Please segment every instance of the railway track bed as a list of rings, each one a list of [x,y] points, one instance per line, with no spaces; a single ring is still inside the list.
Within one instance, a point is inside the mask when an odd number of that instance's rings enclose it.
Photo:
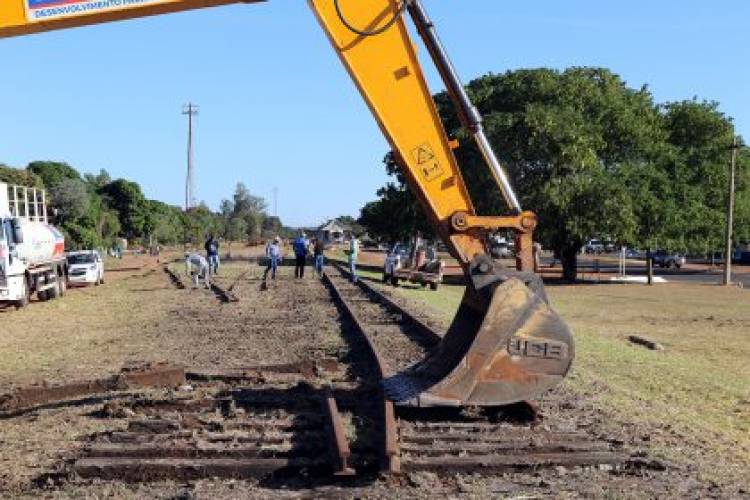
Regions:
[[[350,475],[354,471],[346,464],[350,455],[343,422],[333,393],[322,386],[318,375],[326,375],[328,380],[336,379],[339,367],[332,362],[321,368],[311,363],[274,365],[217,373],[187,372],[188,382],[181,393],[168,398],[128,398],[106,402],[99,413],[102,418],[116,418],[116,429],[92,435],[71,467],[77,478],[143,482],[162,480],[190,480],[210,478],[259,479],[279,475]],[[347,387],[346,381],[340,381],[339,387]]]
[[[27,419],[80,426],[74,437],[58,445],[44,442],[45,463],[56,472],[37,475],[32,484],[47,484],[81,493],[102,491],[106,488],[136,488],[155,493],[176,484],[234,484],[231,480],[242,480],[242,488],[267,494],[289,488],[317,488],[329,486],[337,493],[366,496],[385,487],[410,488],[429,477],[431,486],[417,486],[455,493],[457,481],[473,478],[484,487],[500,479],[519,485],[543,476],[546,482],[567,489],[578,477],[598,483],[610,479],[626,481],[648,467],[649,458],[626,440],[607,437],[585,408],[565,395],[543,401],[541,414],[529,405],[498,409],[413,408],[399,407],[386,397],[379,380],[406,368],[432,350],[441,337],[426,321],[378,293],[378,285],[349,283],[344,274],[331,267],[325,286],[314,280],[281,279],[263,292],[257,274],[227,273],[216,283],[242,298],[240,303],[218,305],[210,292],[193,293],[203,301],[199,310],[174,308],[173,320],[183,326],[175,345],[191,354],[187,364],[175,348],[166,352],[184,364],[184,378],[142,388],[133,385],[123,390],[108,378],[62,388],[55,385],[18,393],[37,406],[26,409],[8,399],[8,422],[21,433]],[[184,293],[166,287],[157,293],[175,297]],[[210,334],[194,335],[181,341],[186,331]],[[250,365],[245,361],[267,360],[266,364]],[[167,281],[161,272],[151,280]],[[56,401],[60,394],[74,399]]]
[[[481,416],[468,416],[456,409],[423,409],[399,408],[383,394],[385,409],[383,454],[386,468],[393,472],[413,472],[426,471],[451,474],[458,472],[479,473],[513,472],[548,467],[604,466],[625,467],[631,457],[619,445],[594,439],[583,433],[536,429],[540,415],[531,403],[510,407],[485,410]],[[382,378],[390,376],[420,360],[439,342],[440,335],[372,286],[361,282],[351,283],[347,272],[339,267],[331,267],[326,275],[325,282],[370,349],[373,362],[377,364]],[[515,425],[491,423],[499,417],[508,420],[526,420]],[[389,421],[388,412],[394,412]]]

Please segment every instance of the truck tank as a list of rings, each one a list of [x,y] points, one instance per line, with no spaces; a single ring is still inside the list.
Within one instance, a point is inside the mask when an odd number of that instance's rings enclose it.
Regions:
[[[0,183],[0,220],[9,222],[15,220],[20,227],[23,237],[23,242],[4,241],[6,247],[15,246],[16,255],[26,266],[31,268],[44,263],[63,259],[65,243],[63,234],[56,228],[47,222],[46,203],[46,197],[43,190]],[[10,233],[11,224],[5,223],[6,233]],[[12,235],[6,234],[6,238],[11,239]]]
[[[60,231],[55,227],[44,222],[25,219],[21,219],[20,222],[24,239],[23,243],[17,244],[17,249],[18,257],[30,267],[48,262],[62,259],[64,255],[64,237]]]

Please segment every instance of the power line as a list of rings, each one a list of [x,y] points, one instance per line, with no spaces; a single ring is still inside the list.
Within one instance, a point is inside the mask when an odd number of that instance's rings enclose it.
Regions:
[[[182,114],[188,116],[188,135],[187,158],[187,173],[185,187],[185,209],[186,211],[194,207],[196,203],[196,196],[194,180],[193,145],[193,117],[198,115],[199,110],[198,106],[192,103],[189,103],[183,106]]]

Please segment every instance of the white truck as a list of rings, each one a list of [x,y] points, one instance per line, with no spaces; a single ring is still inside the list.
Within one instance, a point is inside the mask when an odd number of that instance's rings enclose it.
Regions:
[[[18,308],[25,307],[29,302],[31,295],[36,293],[39,300],[46,301],[62,296],[67,289],[68,267],[64,252],[64,237],[60,231],[48,223],[46,205],[46,196],[44,190],[7,184],[0,182],[0,304],[12,303]]]

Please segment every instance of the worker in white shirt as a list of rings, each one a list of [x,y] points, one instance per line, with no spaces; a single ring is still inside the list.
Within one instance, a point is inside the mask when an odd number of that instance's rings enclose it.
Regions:
[[[187,275],[191,276],[193,281],[193,288],[198,288],[199,278],[203,276],[205,289],[210,289],[210,270],[208,262],[202,255],[192,252],[194,253],[186,253],[186,271]]]

